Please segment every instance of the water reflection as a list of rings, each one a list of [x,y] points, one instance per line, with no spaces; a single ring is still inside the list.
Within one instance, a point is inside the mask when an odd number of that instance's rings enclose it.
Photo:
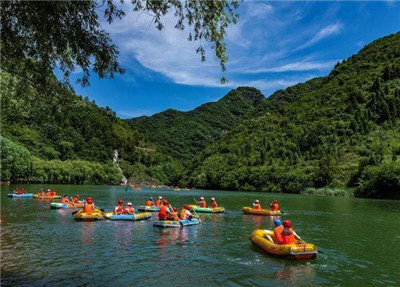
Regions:
[[[81,243],[88,244],[92,243],[94,239],[95,231],[94,222],[91,221],[81,222],[81,230],[82,234],[81,239]]]
[[[295,265],[291,265],[284,268],[276,272],[275,276],[278,281],[276,285],[293,286],[305,286],[314,285],[310,283],[314,281],[316,273],[314,269],[310,264],[300,263],[296,262]]]

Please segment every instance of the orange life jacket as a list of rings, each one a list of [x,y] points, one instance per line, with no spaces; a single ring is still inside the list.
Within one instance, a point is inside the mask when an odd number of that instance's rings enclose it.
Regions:
[[[87,203],[84,205],[83,212],[88,213],[92,212],[94,209],[94,208],[93,204],[87,204]]]
[[[45,195],[44,191],[43,193],[42,191],[40,194],[41,197],[44,197]]]
[[[271,206],[271,210],[274,211],[278,211],[279,209],[279,204],[277,203],[273,203]]]
[[[183,208],[180,213],[180,216],[179,216],[181,220],[187,219],[186,216],[187,209]]]
[[[160,206],[161,204],[162,199],[161,201],[161,199],[157,199],[155,203],[156,206]]]
[[[127,214],[132,215],[134,214],[134,209],[131,207],[127,206],[126,208],[125,206],[125,209],[123,213],[123,214]]]
[[[284,228],[283,225],[280,225],[274,228],[274,241],[277,243],[282,243],[282,238],[281,234]]]
[[[163,205],[161,205],[160,208],[158,215],[158,218],[161,219],[167,219],[167,207]]]
[[[201,201],[199,206],[203,208],[206,208],[207,206],[206,202],[207,201],[203,200]]]
[[[282,244],[292,244],[296,242],[294,234],[292,228],[284,228],[282,232],[281,231],[282,240]]]
[[[63,203],[68,203],[68,199],[66,198],[62,198],[60,202]]]
[[[73,203],[75,204],[79,202],[79,199],[76,197],[73,198]]]
[[[217,204],[216,201],[213,201],[211,205],[212,208],[215,208],[219,206]]]
[[[261,209],[261,205],[259,203],[255,205],[254,208],[254,209],[259,210]]]
[[[152,206],[155,204],[150,200],[148,200],[145,205],[146,206]]]
[[[178,220],[178,217],[176,212],[170,212],[168,216],[168,219],[176,221]]]

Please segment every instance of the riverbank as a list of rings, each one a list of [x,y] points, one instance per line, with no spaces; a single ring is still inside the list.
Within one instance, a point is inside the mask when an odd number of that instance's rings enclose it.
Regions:
[[[299,193],[303,195],[322,196],[326,196],[345,197],[354,197],[355,193],[356,192],[352,189],[332,188],[307,188],[303,191]]]

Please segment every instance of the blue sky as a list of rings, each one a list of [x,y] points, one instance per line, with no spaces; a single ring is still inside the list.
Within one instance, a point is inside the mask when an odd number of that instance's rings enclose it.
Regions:
[[[360,50],[363,46],[380,37],[399,31],[400,23],[400,4],[393,1],[369,2],[356,1],[352,2],[342,1],[243,1],[238,11],[240,15],[238,24],[229,28],[226,40],[229,60],[226,75],[229,81],[225,86],[220,84],[221,72],[218,64],[209,46],[207,50],[207,62],[201,62],[200,57],[195,51],[196,43],[186,41],[188,34],[173,28],[176,22],[172,15],[166,15],[163,20],[166,29],[157,32],[148,14],[131,12],[126,4],[126,17],[109,25],[104,22],[103,27],[108,31],[120,50],[120,64],[126,69],[126,73],[113,79],[100,79],[94,74],[90,77],[91,86],[84,88],[73,82],[76,93],[95,100],[98,105],[111,107],[121,118],[129,118],[144,115],[151,115],[169,108],[185,111],[192,109],[206,102],[215,101],[224,96],[229,90],[243,85],[256,87],[262,91],[267,97],[275,91],[287,87],[314,77],[327,75],[335,63],[348,57]],[[79,71],[73,77],[79,76]]]

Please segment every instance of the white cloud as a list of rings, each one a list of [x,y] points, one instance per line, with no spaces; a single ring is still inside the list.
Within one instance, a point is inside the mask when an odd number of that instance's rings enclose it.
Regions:
[[[273,12],[273,6],[264,2],[250,2],[250,1],[246,3],[247,11],[247,16],[251,18],[262,18],[269,14]]]
[[[339,33],[343,26],[343,24],[339,22],[337,22],[337,23],[329,25],[325,27],[319,31],[308,41],[307,42],[296,49],[294,50],[300,50],[311,46],[323,39],[329,36]]]
[[[265,68],[251,69],[243,71],[243,73],[248,74],[270,73],[271,72],[290,72],[299,71],[322,70],[327,70],[333,67],[337,61],[319,62],[300,61],[270,68]]]
[[[288,37],[282,37],[289,21],[282,18],[282,13],[287,14],[287,10],[280,11],[278,6],[273,6],[264,2],[249,2],[245,1],[240,12],[241,16],[238,24],[229,27],[226,41],[228,45],[228,54],[229,58],[227,75],[229,82],[223,86],[219,81],[222,75],[218,61],[214,55],[210,44],[205,41],[201,42],[206,50],[207,62],[200,62],[200,56],[195,52],[199,43],[187,41],[189,26],[184,32],[174,28],[177,20],[172,13],[165,15],[162,20],[165,28],[161,31],[155,29],[153,19],[149,14],[141,12],[132,12],[129,5],[124,18],[109,25],[104,26],[118,46],[121,52],[120,60],[123,67],[130,71],[142,66],[149,70],[159,73],[175,83],[185,85],[227,88],[234,88],[240,85],[255,86],[261,89],[283,88],[301,81],[304,75],[298,75],[297,79],[285,80],[273,80],[256,78],[257,73],[273,72],[323,70],[328,68],[329,63],[322,63],[307,61],[286,64],[281,66],[277,65],[277,61],[286,56],[288,48],[284,42]],[[339,22],[325,27],[304,45],[311,45],[330,35],[338,32],[342,26]],[[126,77],[132,76],[136,78],[147,77],[141,71],[133,71],[124,75]],[[252,69],[255,65],[267,68]],[[134,61],[141,65],[133,65]]]
[[[140,64],[149,69],[160,73],[174,82],[179,84],[218,87],[220,84],[221,71],[218,63],[213,55],[208,43],[202,43],[206,51],[207,62],[201,62],[200,54],[195,53],[199,43],[187,41],[188,32],[175,29],[176,19],[173,15],[168,14],[163,19],[163,23],[165,27],[161,32],[155,29],[151,17],[144,13],[139,13],[129,12],[122,20],[106,28],[121,50],[121,54],[128,54],[128,57],[123,57],[129,62],[129,57],[135,58]],[[122,63],[125,67],[128,63]]]

